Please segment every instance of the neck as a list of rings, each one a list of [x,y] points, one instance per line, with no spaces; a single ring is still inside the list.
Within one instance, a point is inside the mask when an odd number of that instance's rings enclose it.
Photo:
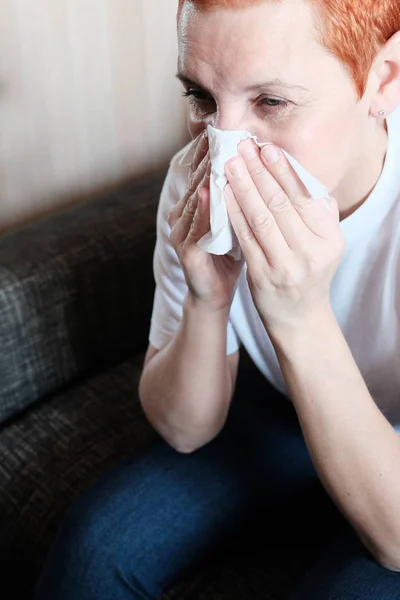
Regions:
[[[351,169],[348,172],[337,189],[335,190],[334,195],[337,199],[339,206],[341,222],[355,212],[368,198],[375,187],[381,175],[384,166],[388,145],[387,125],[385,121],[383,124],[379,124],[374,132],[370,137],[370,142],[364,146],[360,161]]]

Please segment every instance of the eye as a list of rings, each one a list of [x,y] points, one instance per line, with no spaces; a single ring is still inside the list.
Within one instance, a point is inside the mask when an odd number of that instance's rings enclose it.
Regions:
[[[282,99],[274,98],[266,97],[268,98],[262,98],[258,101],[260,105],[271,108],[285,108],[289,105],[287,101]]]
[[[187,97],[189,100],[189,104],[191,111],[199,117],[203,118],[208,115],[215,113],[217,109],[215,101],[211,94],[208,93],[203,90],[191,88],[183,92],[183,96]]]
[[[195,89],[189,89],[183,92],[183,96],[190,98],[192,98],[199,102],[210,101],[214,101],[214,100],[210,94],[204,91]]]

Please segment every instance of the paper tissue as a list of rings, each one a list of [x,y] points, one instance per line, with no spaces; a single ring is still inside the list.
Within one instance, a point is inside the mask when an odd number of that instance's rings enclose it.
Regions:
[[[262,148],[265,144],[260,143],[249,131],[220,130],[208,125],[207,132],[209,143],[211,163],[210,188],[210,231],[198,243],[201,249],[209,253],[220,255],[228,254],[237,260],[241,260],[241,250],[236,236],[230,222],[225,202],[224,191],[227,181],[225,174],[225,166],[228,161],[238,155],[238,145],[242,140],[252,138]],[[329,196],[327,188],[319,182],[309,173],[291,156],[283,150],[285,155],[313,198],[325,198]],[[197,140],[196,140],[181,160],[181,164],[185,164],[192,159]]]

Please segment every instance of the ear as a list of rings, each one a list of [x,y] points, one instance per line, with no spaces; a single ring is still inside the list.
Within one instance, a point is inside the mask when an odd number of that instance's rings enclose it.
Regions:
[[[387,117],[400,103],[400,32],[397,33],[391,37],[381,50],[375,60],[371,71],[370,80],[372,91],[370,114],[377,118],[382,118],[381,111],[385,111]]]

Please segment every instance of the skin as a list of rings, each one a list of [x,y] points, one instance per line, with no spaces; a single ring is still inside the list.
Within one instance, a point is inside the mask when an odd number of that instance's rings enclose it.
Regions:
[[[372,399],[330,306],[329,288],[345,247],[338,220],[349,215],[362,204],[379,179],[387,147],[386,123],[379,117],[379,109],[389,114],[400,103],[400,37],[397,33],[380,51],[371,69],[366,92],[360,101],[345,67],[319,43],[308,4],[299,0],[286,0],[279,3],[262,2],[248,9],[202,13],[186,2],[179,27],[179,74],[189,94],[189,129],[194,138],[209,124],[224,129],[247,129],[277,150],[276,161],[249,141],[239,144],[239,156],[225,166],[229,184],[226,190],[227,207],[248,267],[248,281],[256,308],[273,343],[316,469],[325,487],[381,566],[400,572],[400,439]],[[225,323],[239,272],[230,258],[209,256],[198,249],[197,242],[207,230],[209,219],[209,196],[206,176],[207,150],[202,140],[203,150],[198,152],[188,192],[170,214],[171,239],[183,267],[189,289],[183,319],[201,315],[204,330],[211,315],[220,323]],[[278,147],[286,149],[331,190],[335,197],[330,206],[310,198]],[[248,87],[279,78],[291,86],[302,86],[302,90],[273,85],[249,92]],[[197,373],[194,353],[190,365],[191,373]],[[202,372],[212,369],[203,356]],[[191,450],[199,447],[204,431]],[[186,452],[192,446],[186,436]],[[150,348],[149,361],[156,350]],[[193,347],[187,335],[187,348]]]
[[[380,50],[371,69],[365,94],[360,101],[346,68],[319,43],[309,5],[301,0],[284,0],[280,2],[262,2],[248,9],[201,12],[186,1],[179,26],[179,74],[189,94],[189,129],[194,138],[209,124],[224,129],[247,129],[278,152],[274,161],[250,141],[239,144],[239,156],[227,164],[226,204],[247,265],[247,276],[254,303],[274,347],[312,458],[322,483],[377,561],[387,569],[400,572],[400,439],[372,399],[330,305],[330,286],[345,246],[339,223],[362,204],[379,179],[387,147],[387,133],[380,109],[389,114],[400,102],[400,34],[396,34]],[[179,451],[192,452],[213,439],[223,427],[236,381],[238,355],[226,357],[226,325],[241,265],[226,257],[216,257],[200,251],[197,242],[209,229],[208,153],[204,139],[198,145],[187,192],[168,216],[172,241],[189,286],[179,332],[161,352],[150,346],[141,382],[141,400],[147,416],[164,437]],[[327,207],[323,201],[312,201],[279,149],[284,148],[326,185],[336,198]],[[255,91],[248,90],[267,80],[276,82]]]
[[[374,186],[381,171],[387,145],[387,137],[383,120],[376,120],[376,113],[382,107],[372,100],[377,84],[373,79],[367,94],[359,102],[354,84],[343,64],[329,53],[320,43],[314,24],[314,14],[306,2],[295,0],[286,0],[282,2],[264,2],[246,9],[202,12],[186,2],[179,28],[179,74],[186,76],[198,85],[184,87],[196,94],[189,99],[189,131],[194,138],[209,124],[221,129],[245,129],[257,136],[261,142],[272,142],[290,153],[326,186],[337,199],[342,214],[348,214],[366,198]],[[252,91],[246,91],[248,87],[278,79],[291,86],[300,86],[305,89],[288,88],[281,85],[271,85]],[[268,106],[272,102],[279,106]]]
[[[294,0],[279,2],[262,2],[249,8],[203,12],[188,1],[184,5],[178,29],[179,39],[178,75],[188,95],[188,128],[194,139],[210,124],[221,129],[247,129],[263,142],[270,142],[286,150],[327,186],[334,197],[333,214],[338,206],[340,219],[347,217],[361,205],[375,186],[381,172],[387,148],[387,134],[385,121],[377,115],[382,108],[389,114],[396,106],[399,99],[398,70],[398,36],[394,37],[375,62],[371,71],[366,92],[360,101],[353,81],[344,65],[329,53],[321,43],[315,27],[315,15],[307,2]],[[208,148],[201,142],[202,151],[193,165],[192,186],[170,214],[171,239],[181,261],[194,303],[203,303],[212,310],[226,309],[232,300],[238,273],[234,263],[229,257],[215,257],[201,252],[196,243],[209,229],[209,198],[207,181],[195,180],[198,163],[205,157]],[[328,270],[332,277],[339,261],[343,243],[336,218],[336,245],[339,250]],[[297,180],[294,188],[300,202],[306,193]],[[251,142],[239,146],[242,159],[251,146]],[[250,267],[250,284],[260,276]],[[281,169],[291,170],[281,156]],[[275,203],[279,201],[279,190],[275,188]],[[319,211],[319,204],[314,204],[314,209]],[[324,294],[329,286],[327,281]]]

